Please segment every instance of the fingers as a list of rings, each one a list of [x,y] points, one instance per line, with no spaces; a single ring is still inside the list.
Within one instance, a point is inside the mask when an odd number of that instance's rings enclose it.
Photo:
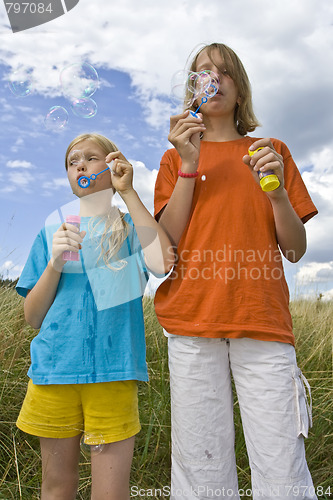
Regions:
[[[258,140],[253,143],[252,144],[249,149],[250,151],[254,151],[259,148],[263,148],[268,147],[272,149],[274,149],[274,148],[270,139],[271,138],[263,138]]]
[[[194,133],[204,131],[205,127],[203,123],[201,114],[194,116],[189,113],[189,111],[187,111],[181,115],[178,115],[170,118],[170,136],[178,136],[188,131],[190,136]]]
[[[115,151],[115,152],[110,153],[106,156],[105,161],[106,163],[110,163],[112,160],[119,159],[127,161],[126,157],[119,151]]]
[[[268,148],[264,148],[256,153],[250,158],[249,165],[252,166],[254,171],[260,171],[273,170],[280,167],[283,168],[283,160],[282,156],[278,154],[275,150],[267,147]]]
[[[125,161],[117,159],[114,162],[112,166],[111,173],[120,177],[127,173],[131,173],[133,171],[133,167],[125,158]]]
[[[77,251],[82,248],[81,244],[86,234],[85,230],[80,232],[78,228],[71,224],[67,223],[63,223],[56,233],[54,235],[53,240],[53,244],[57,246],[62,248],[62,251],[68,250]],[[62,247],[66,246],[66,248]]]

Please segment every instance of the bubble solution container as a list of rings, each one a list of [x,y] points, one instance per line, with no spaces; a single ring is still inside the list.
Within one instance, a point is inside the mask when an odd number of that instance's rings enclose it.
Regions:
[[[263,191],[266,192],[272,191],[278,188],[280,184],[278,177],[272,172],[274,171],[268,171],[264,172],[258,171],[259,181],[260,179],[260,185]],[[253,151],[249,150],[249,155],[252,156],[258,151],[262,149],[261,147]]]
[[[63,260],[68,261],[79,261],[80,257],[78,252],[69,251],[65,251],[64,253],[63,251]],[[80,216],[72,215],[67,215],[66,218],[65,222],[73,225],[80,229],[80,224],[81,220]]]

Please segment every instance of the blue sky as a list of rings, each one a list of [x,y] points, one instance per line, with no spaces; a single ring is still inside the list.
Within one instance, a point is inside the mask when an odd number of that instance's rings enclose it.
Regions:
[[[333,153],[333,71],[331,63],[333,54],[333,9],[331,0],[300,0],[275,2],[270,0],[211,0],[206,10],[202,2],[169,0],[163,3],[147,0],[142,8],[133,0],[126,0],[113,4],[107,0],[80,0],[79,4],[65,15],[42,26],[19,33],[11,33],[4,6],[0,4],[0,147],[0,274],[13,278],[19,275],[35,236],[53,210],[71,201],[73,197],[67,185],[63,159],[67,145],[77,134],[88,131],[97,131],[111,138],[135,166],[135,186],[147,207],[152,210],[153,188],[161,156],[170,145],[167,140],[169,115],[177,110],[169,98],[171,78],[175,72],[183,68],[190,53],[202,43],[221,41],[231,46],[241,57],[252,83],[255,111],[263,126],[252,135],[277,137],[287,143],[321,214],[307,224],[308,252],[297,265],[286,264],[287,277],[292,294],[315,295],[322,292],[326,298],[333,298],[333,223],[332,219]],[[60,70],[75,62],[90,62],[99,73],[100,87],[92,97],[99,107],[96,116],[89,119],[78,118],[70,110],[69,102],[63,97],[59,81]],[[34,85],[30,96],[19,98],[14,96],[8,88],[8,77],[18,68],[30,68]],[[69,112],[68,126],[60,133],[47,130],[43,121],[50,107],[57,105],[64,106]]]

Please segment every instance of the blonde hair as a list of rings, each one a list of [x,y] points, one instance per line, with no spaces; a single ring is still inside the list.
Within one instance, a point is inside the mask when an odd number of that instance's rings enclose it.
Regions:
[[[104,215],[100,215],[92,218],[89,222],[88,228],[93,236],[104,222],[104,230],[101,236],[99,246],[101,250],[97,263],[102,260],[107,267],[112,270],[118,270],[123,268],[127,263],[126,261],[117,259],[117,254],[125,241],[129,233],[129,224],[124,220],[125,214],[115,207],[110,206],[110,210]],[[80,135],[73,139],[66,150],[65,159],[65,163],[66,171],[68,168],[68,156],[71,150],[79,143],[86,140],[92,141],[100,147],[106,156],[110,153],[118,150],[117,146],[106,137],[96,133],[87,133]]]
[[[215,66],[222,70],[226,69],[228,74],[234,82],[239,93],[241,103],[236,105],[234,115],[234,122],[236,129],[240,135],[244,135],[255,130],[260,124],[255,115],[253,110],[251,85],[244,67],[241,61],[235,52],[231,48],[224,44],[220,43],[214,43],[206,45],[198,51],[191,62],[189,70],[195,72],[196,68],[197,58],[202,51],[206,50],[208,56]],[[220,68],[220,64],[213,59],[213,51],[218,50],[225,66]],[[190,98],[190,91],[187,91],[184,102],[185,107]],[[193,103],[190,108],[194,111],[197,107]]]

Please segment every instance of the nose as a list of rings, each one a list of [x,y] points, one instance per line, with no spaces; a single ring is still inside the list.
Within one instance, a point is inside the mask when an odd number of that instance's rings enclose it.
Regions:
[[[85,161],[82,159],[78,160],[77,161],[77,169],[78,171],[82,171],[86,170],[86,168]]]

